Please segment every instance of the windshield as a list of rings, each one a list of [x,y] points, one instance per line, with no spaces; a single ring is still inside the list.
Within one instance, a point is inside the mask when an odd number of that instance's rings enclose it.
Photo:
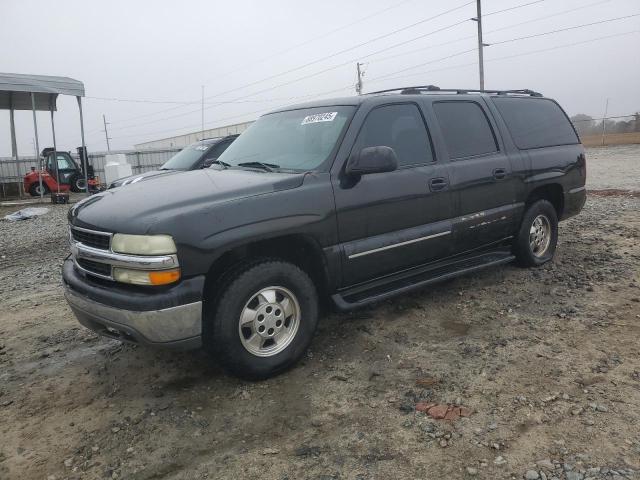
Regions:
[[[265,170],[278,170],[307,171],[317,169],[329,158],[355,107],[343,106],[330,106],[280,112],[263,116],[253,124],[219,157],[219,161],[231,167],[258,167],[266,165]]]
[[[160,169],[181,170],[190,170],[194,164],[203,154],[203,153],[209,149],[210,145],[204,145],[200,143],[196,143],[186,147],[168,160]]]
[[[63,152],[57,152],[57,161],[59,170],[72,170],[76,169],[75,165],[69,156],[69,155]],[[48,169],[56,169],[52,162],[53,154],[52,152],[48,157]]]

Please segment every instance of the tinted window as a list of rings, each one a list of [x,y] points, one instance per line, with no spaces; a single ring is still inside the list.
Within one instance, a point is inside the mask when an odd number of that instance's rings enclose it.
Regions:
[[[234,140],[228,140],[219,143],[212,148],[207,154],[205,160],[217,159],[231,144]]]
[[[493,100],[505,121],[509,131],[516,145],[522,149],[537,148],[556,145],[575,144],[579,142],[574,130],[565,114],[555,102],[547,99],[521,98],[494,98]]]
[[[497,151],[498,149],[494,134],[483,110],[477,103],[468,101],[453,101],[449,102],[437,102],[433,105],[451,159],[453,159],[485,154]]]
[[[374,109],[368,114],[360,131],[354,149],[359,150],[366,147],[385,146],[393,148],[398,159],[399,166],[429,163],[433,161],[433,156],[426,128],[422,117],[416,105],[410,104],[399,104],[379,107]]]

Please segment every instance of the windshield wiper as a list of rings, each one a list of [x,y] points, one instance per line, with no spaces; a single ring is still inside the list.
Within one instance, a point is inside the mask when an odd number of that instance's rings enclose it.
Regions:
[[[260,168],[264,170],[269,172],[273,172],[275,168],[276,169],[281,167],[280,166],[275,164],[266,163],[255,161],[251,161],[253,162],[247,162],[239,163],[238,166],[249,167]]]

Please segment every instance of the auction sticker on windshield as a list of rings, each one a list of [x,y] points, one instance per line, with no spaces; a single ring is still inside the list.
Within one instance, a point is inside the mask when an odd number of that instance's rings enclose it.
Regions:
[[[301,124],[302,125],[321,122],[330,122],[334,120],[338,112],[326,112],[328,113],[323,113],[306,116],[302,121]]]

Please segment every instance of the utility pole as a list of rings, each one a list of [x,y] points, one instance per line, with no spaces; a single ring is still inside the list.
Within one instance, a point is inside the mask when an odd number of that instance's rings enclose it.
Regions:
[[[106,122],[106,118],[104,113],[103,116],[104,130],[107,147],[107,151],[110,152],[110,144],[109,142],[110,138],[108,135],[107,126],[108,122]]]
[[[479,77],[480,89],[484,90],[484,69],[483,50],[483,46],[489,46],[483,43],[482,26],[481,0],[477,0],[477,17],[470,19],[477,22],[478,34],[478,45],[479,67]]]
[[[606,145],[605,144],[606,124],[606,119],[608,111],[609,98],[607,98],[606,101],[604,113],[602,120],[602,146]]]
[[[364,65],[358,62],[356,65],[357,67],[357,82],[355,86],[356,92],[358,95],[362,95],[363,91],[363,82],[362,78],[364,75],[364,71],[360,68]]]
[[[204,139],[204,89],[204,85],[202,85],[201,88],[201,140]]]

